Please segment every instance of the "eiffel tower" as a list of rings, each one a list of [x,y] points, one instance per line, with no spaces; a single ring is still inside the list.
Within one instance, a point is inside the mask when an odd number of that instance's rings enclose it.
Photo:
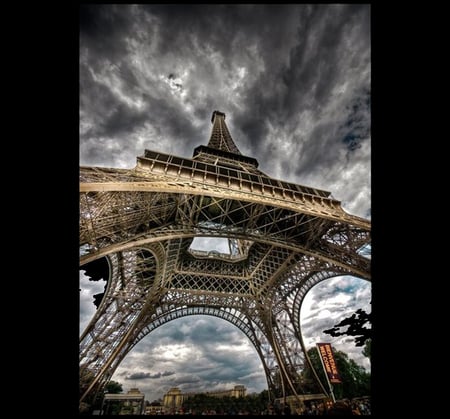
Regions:
[[[345,212],[338,201],[332,198],[329,192],[272,178],[259,170],[257,160],[240,153],[226,126],[224,113],[215,110],[212,115],[212,132],[207,146],[201,145],[195,148],[191,159],[146,149],[133,169],[80,167],[80,265],[91,275],[105,274],[107,279],[106,291],[91,321],[80,337],[80,402],[90,402],[102,390],[122,360],[137,343],[158,327],[177,318],[194,315],[212,315],[228,321],[240,329],[254,345],[266,374],[269,393],[272,398],[304,394],[303,370],[310,361],[303,342],[300,324],[300,311],[305,294],[319,282],[335,276],[348,275],[370,280],[370,259],[360,251],[370,244],[370,222]],[[227,239],[229,248],[227,253],[190,248],[194,237]],[[327,390],[316,375],[318,389],[326,395]]]

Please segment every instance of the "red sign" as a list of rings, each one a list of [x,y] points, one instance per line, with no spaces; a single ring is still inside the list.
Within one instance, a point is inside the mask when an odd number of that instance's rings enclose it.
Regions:
[[[331,344],[327,343],[317,343],[318,350],[321,357],[324,368],[330,382],[330,383],[334,384],[338,383],[342,383],[341,379],[339,375],[334,357],[332,351]]]

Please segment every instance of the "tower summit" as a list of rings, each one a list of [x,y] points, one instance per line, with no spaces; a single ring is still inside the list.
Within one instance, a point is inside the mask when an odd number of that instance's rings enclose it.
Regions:
[[[200,146],[194,149],[193,158],[205,161],[211,161],[211,157],[215,156],[216,161],[218,157],[224,160],[228,160],[228,164],[236,165],[238,168],[243,164],[249,166],[247,170],[252,171],[258,167],[258,161],[254,158],[242,155],[232,138],[225,122],[225,113],[216,110],[212,113],[211,122],[213,125],[209,141],[207,146]]]
[[[225,114],[219,111],[215,110],[212,115],[211,121],[213,126],[209,142],[207,147],[215,148],[230,153],[241,154],[239,150],[232,139],[232,138],[225,123]]]

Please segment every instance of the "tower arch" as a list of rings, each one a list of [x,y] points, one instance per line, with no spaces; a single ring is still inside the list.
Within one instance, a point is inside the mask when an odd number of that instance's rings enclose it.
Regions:
[[[115,371],[118,366],[123,362],[128,354],[139,344],[144,341],[152,338],[152,333],[161,327],[179,319],[195,316],[218,318],[235,327],[248,339],[258,356],[265,375],[267,388],[273,390],[275,385],[271,380],[271,370],[277,368],[276,361],[273,356],[270,344],[259,327],[255,324],[242,313],[235,310],[224,308],[195,306],[179,308],[167,307],[161,308],[154,317],[152,322],[143,328],[133,343],[128,346],[127,351],[121,354],[121,359],[116,359],[112,367]]]

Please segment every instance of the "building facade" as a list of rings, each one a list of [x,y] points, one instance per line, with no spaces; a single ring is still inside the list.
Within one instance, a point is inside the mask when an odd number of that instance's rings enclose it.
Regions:
[[[131,388],[127,393],[123,394],[105,394],[103,401],[102,408],[102,415],[140,415],[144,414],[145,403],[144,401],[145,395],[140,392],[138,388]]]
[[[172,388],[164,395],[163,400],[163,406],[167,408],[180,408],[185,400],[189,398],[198,394],[204,394],[208,396],[215,397],[235,397],[237,398],[246,396],[246,389],[244,385],[235,385],[233,389],[226,390],[222,390],[200,393],[196,392],[182,393],[179,388]]]
[[[184,399],[185,401],[188,396],[186,394],[182,394],[181,390],[180,389],[175,387],[176,388],[171,388],[163,397],[163,406],[166,408],[178,408],[182,406]]]

